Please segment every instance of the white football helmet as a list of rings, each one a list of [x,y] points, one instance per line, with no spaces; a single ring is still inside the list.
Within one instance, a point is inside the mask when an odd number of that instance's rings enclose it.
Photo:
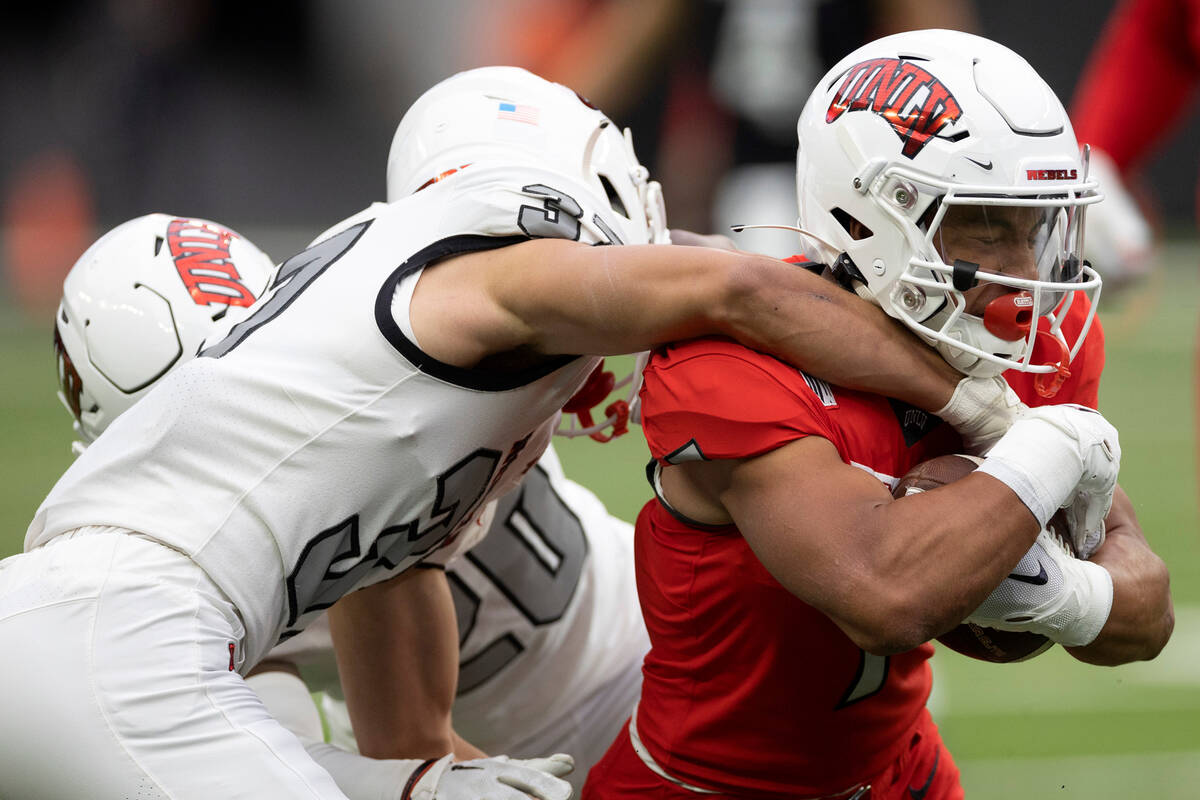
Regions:
[[[490,66],[458,73],[430,88],[410,108],[399,123],[390,151],[387,169],[387,197],[391,203],[474,164],[529,164],[567,175],[593,190],[598,201],[612,209],[620,244],[660,243],[668,241],[661,189],[637,159],[628,128],[623,133],[602,112],[572,90],[516,67]]]
[[[72,446],[79,453],[172,368],[195,356],[202,341],[220,325],[238,321],[266,287],[274,266],[266,255],[242,236],[214,222],[152,213],[121,224],[101,237],[79,258],[64,281],[64,293],[56,314],[54,338],[60,387],[59,397],[75,419],[74,427],[81,439]]]
[[[1067,343],[1059,327],[1077,288],[1091,293],[1093,315],[1101,284],[1099,275],[1081,260],[1085,206],[1101,199],[1060,100],[1024,59],[996,42],[962,32],[926,29],[884,37],[849,54],[824,76],[809,99],[798,121],[797,183],[800,227],[806,235],[806,256],[832,266],[835,275],[935,346],[947,361],[965,374],[991,376],[1009,368],[1039,373],[1039,391],[1055,392],[1091,323],[1091,315],[1076,342]],[[1036,279],[980,269],[980,265],[945,252],[940,228],[947,219],[969,215],[989,227],[1007,213],[1019,213],[1033,224],[1021,233],[1030,272],[1036,263]],[[967,314],[966,290],[988,282],[1010,287],[980,315]],[[1038,316],[1049,320],[1039,333]]]
[[[495,66],[463,71],[437,84],[421,96],[405,114],[394,136],[387,167],[387,201],[394,202],[475,165],[530,165],[564,174],[591,190],[599,207],[611,207],[614,232],[598,218],[581,222],[594,228],[597,238],[620,244],[670,243],[661,188],[636,158],[629,129],[622,132],[598,109],[571,89],[515,67]],[[635,358],[632,372],[620,378],[598,366],[586,384],[564,408],[564,418],[556,433],[568,437],[587,435],[602,442],[626,432],[630,416],[636,421],[641,375],[648,353]],[[590,412],[616,390],[621,397],[604,406],[604,420],[595,422]]]

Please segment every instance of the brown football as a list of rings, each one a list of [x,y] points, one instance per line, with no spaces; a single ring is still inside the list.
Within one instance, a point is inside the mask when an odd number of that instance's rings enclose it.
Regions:
[[[1026,660],[1047,651],[1054,643],[1039,633],[1004,631],[965,622],[936,638],[938,642],[957,652],[975,659],[998,663],[1007,663]],[[903,477],[893,490],[893,497],[901,498],[913,491],[926,491],[960,479],[975,469],[979,463],[974,457],[962,455],[943,455],[918,464]],[[1065,523],[1060,511],[1051,520],[1049,525],[1052,529]]]

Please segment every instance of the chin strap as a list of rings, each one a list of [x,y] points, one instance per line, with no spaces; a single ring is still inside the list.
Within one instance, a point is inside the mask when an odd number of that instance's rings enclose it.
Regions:
[[[1026,337],[1035,319],[1033,313],[1034,299],[1027,291],[1004,294],[988,303],[983,318],[986,329],[998,338],[1008,341],[1015,341]],[[1038,329],[1035,333],[1033,353],[1030,363],[1053,366],[1054,372],[1037,373],[1034,379],[1034,389],[1039,396],[1048,399],[1055,396],[1071,374],[1069,367],[1070,353],[1065,343],[1050,331]]]
[[[563,413],[576,415],[584,429],[596,427],[591,411],[606,399],[616,386],[616,379],[613,372],[605,370],[602,360],[589,376],[586,382],[563,407]],[[605,416],[613,422],[611,435],[598,429],[588,434],[594,441],[607,442],[628,432],[630,409],[628,402],[620,398],[603,409]]]
[[[1034,358],[1038,359],[1037,353],[1040,348],[1051,350],[1052,354],[1040,360],[1042,364],[1052,365],[1056,371],[1036,374],[1034,381],[1034,387],[1037,394],[1041,397],[1049,399],[1055,396],[1070,376],[1071,372],[1067,365],[1070,358],[1069,350],[1063,342],[1048,331],[1038,330],[1036,335],[1034,349]]]

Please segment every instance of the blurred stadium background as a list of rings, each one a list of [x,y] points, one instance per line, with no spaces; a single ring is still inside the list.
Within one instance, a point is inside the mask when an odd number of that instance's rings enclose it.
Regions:
[[[796,114],[785,105],[808,92],[804,85],[735,109],[721,82],[737,75],[737,32],[721,27],[723,13],[757,4],[740,29],[743,38],[778,13],[795,23],[776,27],[776,47],[757,46],[755,68],[780,76],[821,74],[821,58],[846,52],[865,36],[867,25],[962,25],[997,39],[1024,54],[1066,100],[1114,2],[997,3],[780,0],[494,0],[236,2],[232,0],[95,0],[6,10],[0,32],[0,106],[4,111],[0,184],[0,557],[19,550],[26,525],[41,498],[70,461],[68,416],[55,400],[50,318],[66,269],[99,233],[132,216],[158,211],[213,218],[239,229],[279,260],[300,248],[316,233],[384,194],[384,166],[392,132],[406,105],[425,87],[458,69],[488,63],[520,63],[578,88],[636,132],[641,156],[665,182],[673,224],[709,230],[732,221],[787,221],[792,214],[756,203],[772,186],[787,195],[787,172],[729,171],[734,165],[787,160],[789,130],[772,130],[771,118]],[[1200,279],[1194,205],[1200,128],[1194,116],[1140,171],[1140,187],[1163,240],[1151,275],[1119,292],[1107,290],[1100,306],[1109,345],[1101,407],[1122,431],[1125,459],[1122,476],[1150,540],[1170,566],[1178,620],[1174,639],[1155,662],[1105,670],[1076,663],[1059,650],[1018,666],[979,665],[947,651],[937,655],[933,710],[963,771],[968,797],[1200,798],[1200,543],[1197,513],[1195,351]],[[648,496],[641,469],[648,456],[636,433],[608,446],[576,441],[560,448],[569,474],[600,493],[614,511],[631,520]],[[742,240],[745,247],[792,249],[791,240]]]

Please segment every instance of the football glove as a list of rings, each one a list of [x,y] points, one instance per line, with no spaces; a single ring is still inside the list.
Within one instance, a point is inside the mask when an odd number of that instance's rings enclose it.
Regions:
[[[1101,566],[1074,558],[1061,540],[1043,528],[1034,544],[1014,569],[966,621],[983,626],[1002,630],[1035,632],[1066,646],[1080,646],[1090,644],[1103,628],[1112,607],[1113,589],[1110,573]]]
[[[1043,527],[1059,507],[1065,508],[1070,538],[1080,558],[1087,558],[1102,544],[1104,537],[1104,520],[1110,509],[1119,471],[1121,451],[1117,431],[1098,412],[1082,406],[1065,404],[1019,410],[1011,428],[995,445],[979,471],[992,475],[1013,489]]]
[[[574,770],[573,758],[565,754],[555,754],[547,758],[511,759],[504,755],[456,762],[451,754],[440,759],[424,762],[413,772],[402,795],[402,800],[517,800],[570,800],[572,787],[560,778]]]
[[[956,429],[962,437],[966,450],[973,455],[984,455],[1008,430],[1015,418],[1018,411],[1026,407],[1002,377],[982,378],[967,377],[959,381],[949,403],[935,414]]]

